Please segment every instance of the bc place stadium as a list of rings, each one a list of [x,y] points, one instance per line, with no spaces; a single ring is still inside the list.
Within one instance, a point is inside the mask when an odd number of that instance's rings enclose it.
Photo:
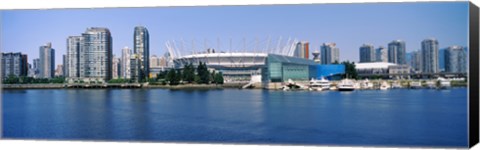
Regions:
[[[314,58],[309,59],[309,43],[291,39],[283,40],[280,38],[273,43],[270,39],[249,41],[245,40],[236,48],[232,48],[232,43],[230,39],[229,46],[222,46],[219,39],[216,44],[211,44],[208,40],[201,44],[195,45],[196,41],[187,42],[183,41],[179,42],[171,41],[166,42],[166,46],[170,55],[171,60],[175,69],[181,69],[186,65],[192,63],[195,67],[201,62],[206,63],[207,67],[210,71],[223,72],[225,83],[247,83],[252,82],[263,83],[264,86],[268,86],[269,83],[281,83],[289,80],[296,81],[307,81],[311,79],[325,78],[329,79],[333,79],[337,78],[345,73],[345,66],[340,64],[321,64],[318,58],[320,53],[318,50],[313,52]],[[215,47],[208,45],[216,45]]]

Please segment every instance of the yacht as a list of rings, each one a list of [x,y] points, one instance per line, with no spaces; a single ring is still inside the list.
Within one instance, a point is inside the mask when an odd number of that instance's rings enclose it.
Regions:
[[[428,88],[433,88],[431,89],[436,88],[436,82],[434,81],[427,81],[426,83]]]
[[[341,81],[337,86],[338,90],[341,91],[352,91],[356,88],[354,87],[355,83],[351,80],[349,79],[345,79]]]
[[[394,81],[392,84],[392,88],[402,88],[402,86],[400,82],[398,81]]]
[[[438,80],[439,83],[440,81],[440,87],[438,87],[443,89],[451,87],[451,83],[450,80],[443,78],[440,77],[436,80]]]
[[[410,88],[415,89],[422,88],[422,86],[421,82],[417,82],[414,81],[410,82]]]
[[[373,83],[372,83],[367,79],[365,80],[362,82],[361,81],[360,87],[361,85],[361,89],[373,89],[374,87]]]
[[[390,87],[390,85],[385,81],[384,80],[380,86],[380,90],[388,90]]]
[[[310,88],[313,90],[321,91],[325,90],[329,90],[331,86],[331,83],[329,81],[322,77],[320,80],[312,79],[310,82]]]

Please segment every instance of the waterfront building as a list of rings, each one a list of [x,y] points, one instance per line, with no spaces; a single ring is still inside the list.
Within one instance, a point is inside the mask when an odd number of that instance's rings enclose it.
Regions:
[[[131,67],[137,67],[135,68],[130,68],[134,71],[138,71],[136,72],[131,74],[135,74],[135,78],[131,77],[137,82],[143,79],[144,79],[148,78],[149,74],[150,63],[149,56],[149,33],[147,29],[145,27],[141,26],[137,26],[134,30],[134,46],[133,50],[135,55],[138,60],[139,58],[139,62],[132,62],[136,64],[136,66],[131,65]]]
[[[141,75],[140,67],[138,67],[141,63],[141,61],[139,57],[140,57],[139,55],[134,53],[134,54],[131,55],[130,60],[130,76],[133,81],[138,82]]]
[[[39,47],[40,61],[39,74],[40,79],[41,78],[50,78],[54,77],[55,73],[55,51],[52,47],[51,42]]]
[[[360,63],[369,62],[375,62],[376,60],[376,56],[374,46],[371,44],[363,44],[359,49]]]
[[[67,80],[69,79],[74,80],[78,80],[80,77],[80,57],[85,57],[80,55],[83,42],[83,37],[81,36],[69,36],[67,39],[67,61],[66,65],[67,71],[66,76]]]
[[[274,83],[279,86],[281,82],[286,82],[290,79],[294,81],[308,82],[310,79],[323,77],[328,78],[339,76],[345,72],[344,65],[319,64],[310,59],[295,57],[293,53],[297,47],[298,42],[294,41],[287,41],[287,44],[278,44],[280,45],[284,45],[284,47],[278,47],[275,49],[262,51],[256,50],[249,50],[247,49],[240,52],[236,50],[221,50],[215,49],[215,54],[211,49],[211,53],[208,53],[208,49],[202,50],[190,50],[196,53],[190,53],[180,52],[181,49],[176,49],[167,42],[168,53],[165,54],[165,61],[167,66],[170,67],[169,59],[173,61],[173,68],[178,69],[183,69],[184,65],[192,63],[195,68],[201,62],[205,63],[209,71],[222,72],[225,83],[239,83],[260,82],[264,83],[262,85],[267,87],[270,83]],[[334,43],[325,44],[332,55],[338,56],[338,49],[336,48]],[[334,57],[330,57],[330,61],[335,60]],[[318,70],[324,70],[321,72]]]
[[[375,53],[376,57],[375,60],[376,58],[376,62],[388,62],[388,51],[385,47],[381,46],[378,48],[377,48]]]
[[[160,67],[160,63],[161,57],[156,57],[158,56],[154,55],[150,57],[150,68],[156,68]]]
[[[11,75],[16,76],[14,77],[27,76],[28,74],[28,68],[27,55],[19,52],[15,53],[2,53],[1,64],[1,74],[2,78],[6,78]]]
[[[419,49],[418,51],[416,51],[410,52],[410,59],[408,63],[414,71],[419,72],[420,72],[421,66],[421,53]]]
[[[421,55],[421,69],[422,73],[437,73],[439,72],[438,55],[438,42],[436,39],[432,38],[428,39],[426,39],[422,41],[421,46],[422,44]]]
[[[63,65],[57,65],[56,69],[55,70],[55,77],[58,77],[63,76]]]
[[[28,63],[28,66],[27,77],[31,77],[34,78],[35,76],[35,71],[32,64]]]
[[[320,61],[320,51],[319,50],[315,50],[312,54],[314,56],[313,60],[315,61],[313,62],[320,63],[321,59]]]
[[[384,75],[389,73],[388,68],[390,67],[388,66],[393,66],[397,64],[386,62],[370,62],[368,63],[357,63],[355,66],[355,68],[358,74],[361,75],[368,75],[366,76],[375,75]]]
[[[305,59],[309,59],[309,42],[305,41],[301,41],[303,42],[298,42],[296,45],[295,51],[294,53],[294,57],[304,58]]]
[[[130,79],[131,77],[130,63],[130,59],[132,52],[131,48],[125,47],[122,49],[121,64],[121,68],[120,66],[121,72],[121,77],[125,79]]]
[[[467,56],[465,48],[461,46],[455,45],[453,46],[451,46],[446,49],[444,57],[445,57],[445,71],[451,73],[466,73],[467,71]]]
[[[67,77],[68,75],[68,71],[67,70],[68,68],[67,55],[62,55],[63,65],[62,64],[62,69],[63,77]]]
[[[33,60],[33,66],[34,76],[32,77],[36,78],[39,78],[40,72],[40,59],[38,58],[34,59]]]
[[[120,62],[120,58],[115,57],[115,55],[113,55],[112,58],[113,59],[112,62],[112,79],[116,79],[120,77],[120,75],[121,71],[120,73],[121,67]]]
[[[112,65],[112,38],[109,29],[105,28],[96,27],[92,27],[87,29],[85,33],[82,34],[83,40],[81,45],[80,60],[80,78],[87,81],[92,81],[105,82],[111,79],[112,73],[111,69]]]
[[[168,61],[166,57],[161,57],[159,61],[159,66],[163,68],[167,68],[168,66]]]
[[[321,57],[321,64],[331,64],[337,62],[339,62],[339,48],[336,47],[336,43],[323,43],[321,47],[321,53],[320,51]]]
[[[439,54],[438,58],[439,66],[439,71],[441,72],[445,72],[445,63],[446,65],[445,61],[446,57],[445,56],[445,52],[446,52],[448,48],[441,48],[443,49],[439,49]]]
[[[401,40],[394,40],[388,44],[388,62],[398,64],[406,64],[406,51],[405,42]]]
[[[409,75],[411,72],[411,67],[408,65],[401,65],[398,64],[394,65],[388,66],[388,73],[390,74],[390,78],[403,79],[409,78],[411,76]]]
[[[81,36],[71,36],[67,38],[67,61],[69,66],[67,70],[69,71],[68,76],[69,83],[78,80],[85,82],[106,82],[112,78],[112,39],[110,31],[106,28],[96,27],[87,28]]]

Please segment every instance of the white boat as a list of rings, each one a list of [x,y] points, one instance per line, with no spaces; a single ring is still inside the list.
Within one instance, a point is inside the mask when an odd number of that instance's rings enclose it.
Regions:
[[[310,88],[313,90],[321,91],[325,90],[329,90],[331,87],[331,83],[327,80],[324,78],[319,79],[321,80],[312,79],[310,82]]]
[[[436,82],[434,81],[427,81],[426,83],[428,88],[436,88]]]
[[[373,83],[372,83],[367,79],[363,81],[360,83],[361,90],[362,89],[373,89],[374,87]]]
[[[352,80],[348,79],[345,79],[341,81],[337,86],[338,90],[341,91],[351,91],[355,90],[355,84]]]
[[[438,80],[439,83],[440,81],[440,88],[447,88],[451,87],[451,83],[450,80],[443,78],[440,77],[436,80]]]
[[[400,82],[396,81],[392,83],[392,88],[402,88],[402,84],[401,86]]]
[[[422,88],[421,82],[417,82],[414,81],[410,82],[410,88],[411,88],[415,89]]]
[[[381,83],[383,84],[380,85],[380,90],[388,90],[390,87],[390,85],[385,81]]]

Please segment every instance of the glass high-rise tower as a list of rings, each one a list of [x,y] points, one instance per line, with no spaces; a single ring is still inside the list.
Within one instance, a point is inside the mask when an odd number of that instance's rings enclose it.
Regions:
[[[445,70],[446,72],[457,73],[466,73],[467,71],[467,59],[466,50],[463,48],[465,47],[454,45],[456,46],[451,46],[446,49],[444,54],[445,60]]]
[[[138,82],[149,77],[150,70],[149,69],[150,66],[149,61],[149,34],[147,29],[143,26],[136,26],[134,30],[134,42],[133,51],[134,55],[136,55],[135,59],[140,59],[134,63],[136,64],[130,66],[136,68],[131,68],[132,71],[131,75],[138,75],[134,80]]]
[[[388,62],[394,63],[397,64],[406,64],[406,49],[405,42],[400,40],[394,40],[388,44]]]
[[[52,78],[54,77],[55,63],[55,51],[52,47],[51,42],[39,47],[40,64],[39,69],[40,73],[39,77],[42,78]]]
[[[320,56],[321,54],[320,60],[321,58],[321,64],[331,64],[335,62],[339,62],[339,50],[336,46],[336,43],[323,43],[320,49],[321,49]]]
[[[359,49],[360,58],[360,62],[375,62],[376,60],[375,50],[373,45],[369,44],[363,44]]]
[[[428,39],[426,39],[422,41],[421,46],[422,44],[421,55],[421,71],[424,73],[438,73],[439,71],[439,65],[438,56],[439,51],[438,42],[436,39],[432,38]]]
[[[72,79],[75,80],[79,79],[88,82],[105,82],[109,81],[112,77],[112,39],[110,31],[106,28],[96,27],[91,27],[86,30],[81,36],[71,36],[67,38],[67,49],[68,79]]]

